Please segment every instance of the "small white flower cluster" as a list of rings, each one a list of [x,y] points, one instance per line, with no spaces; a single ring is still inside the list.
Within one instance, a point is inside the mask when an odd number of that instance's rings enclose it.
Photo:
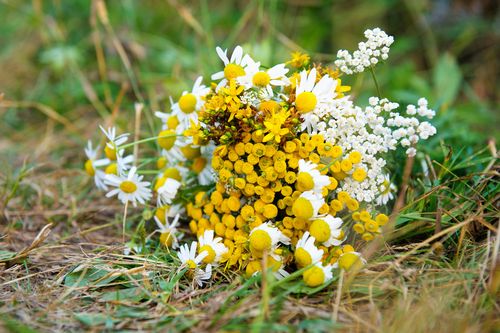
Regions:
[[[358,201],[373,202],[383,191],[383,184],[386,179],[384,169],[386,162],[384,154],[391,150],[395,150],[399,144],[404,147],[408,147],[407,154],[412,157],[416,151],[413,146],[421,139],[426,139],[436,133],[436,129],[428,122],[421,122],[411,114],[417,114],[431,119],[436,112],[427,108],[427,101],[421,97],[418,103],[418,109],[411,104],[407,109],[408,118],[395,111],[399,105],[386,99],[380,99],[372,96],[369,100],[369,106],[362,108],[353,104],[348,97],[331,100],[312,112],[307,118],[307,129],[310,134],[323,133],[326,140],[341,147],[346,155],[355,150],[362,154],[360,166],[367,171],[367,178],[361,182],[356,181],[348,176],[338,190],[347,192]]]
[[[358,49],[351,54],[346,50],[339,50],[337,54],[337,59],[334,64],[345,74],[350,74],[363,72],[365,69],[378,63],[380,59],[385,60],[388,58],[389,48],[394,41],[393,36],[389,36],[379,28],[365,30],[364,34],[367,40],[358,44]]]

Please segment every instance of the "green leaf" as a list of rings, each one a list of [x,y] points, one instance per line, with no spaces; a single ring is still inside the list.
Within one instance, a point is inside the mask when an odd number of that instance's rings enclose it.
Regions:
[[[433,79],[436,96],[436,100],[438,104],[446,109],[455,99],[458,93],[462,79],[462,73],[454,57],[449,54],[443,54],[440,58],[433,72]]]
[[[79,313],[75,313],[75,318],[85,325],[88,326],[97,326],[102,325],[106,322],[107,318],[108,317],[104,314],[100,313],[94,313],[83,312]]]

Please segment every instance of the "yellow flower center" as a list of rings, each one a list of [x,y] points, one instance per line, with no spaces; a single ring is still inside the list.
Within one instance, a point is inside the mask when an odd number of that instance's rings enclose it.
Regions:
[[[300,172],[297,177],[297,190],[303,192],[311,190],[314,188],[314,181],[312,177],[309,173],[304,172]]]
[[[94,168],[91,160],[87,160],[84,165],[85,170],[88,175],[90,176],[94,176],[95,174],[95,170]]]
[[[192,147],[191,145],[187,145],[183,147],[182,146],[181,150],[183,154],[187,159],[191,160],[199,156],[200,156],[201,152],[199,147]]]
[[[178,104],[181,110],[182,111],[187,114],[191,113],[195,110],[196,106],[197,100],[194,94],[190,93],[183,95],[179,100]]]
[[[227,65],[226,65],[224,69],[224,75],[227,80],[229,80],[237,78],[237,77],[245,75],[245,72],[242,66],[235,64],[231,63]]]
[[[331,231],[329,226],[324,220],[320,219],[318,219],[313,222],[310,227],[309,231],[312,236],[319,242],[322,243],[326,241],[330,238]]]
[[[260,261],[250,261],[246,267],[246,271],[247,277],[249,277],[253,275],[254,273],[262,270],[261,266]]]
[[[354,264],[359,265],[363,264],[358,255],[349,252],[340,256],[339,260],[338,261],[339,267],[345,270],[349,270]]]
[[[194,159],[193,163],[191,167],[191,168],[195,173],[199,174],[205,167],[207,163],[207,162],[206,158],[202,157],[197,157],[199,158]]]
[[[297,110],[301,113],[307,113],[313,110],[314,110],[315,107],[317,103],[317,99],[315,95],[311,92],[301,92],[296,98],[295,103]]]
[[[179,124],[179,120],[178,119],[176,115],[169,117],[166,123],[166,124],[169,129],[173,129],[177,128],[178,124]],[[181,98],[182,100],[182,97]]]
[[[325,275],[323,271],[320,267],[314,266],[306,270],[303,274],[303,279],[305,284],[310,287],[316,287],[324,283],[325,277]]]
[[[169,232],[165,232],[160,235],[160,243],[167,247],[171,247],[173,242],[173,237]]]
[[[294,254],[296,263],[300,267],[304,267],[309,265],[313,262],[312,261],[311,255],[303,248],[301,247],[297,249]]]
[[[209,254],[203,259],[203,262],[207,264],[212,263],[215,259],[216,254],[212,247],[208,245],[205,245],[200,248],[199,253],[201,253],[204,251],[205,251]]]
[[[115,174],[116,176],[117,172],[117,164],[115,163],[113,163],[109,165],[105,168],[105,173],[108,174]]]
[[[190,260],[187,260],[185,264],[191,269],[195,269],[197,266],[195,262],[193,260],[189,259]]]
[[[113,161],[116,160],[116,152],[114,148],[110,148],[107,144],[104,149],[105,154],[108,159]]]
[[[166,150],[170,150],[174,145],[176,140],[175,132],[171,130],[164,130],[159,133],[158,143],[162,148]]]
[[[126,193],[134,193],[137,189],[137,187],[135,183],[131,181],[127,180],[121,182],[120,186],[119,186],[122,191]]]
[[[268,85],[271,79],[269,75],[265,72],[261,72],[263,71],[259,72],[258,72],[253,76],[252,81],[255,86],[264,87]]]
[[[255,250],[259,251],[263,251],[271,248],[272,242],[271,238],[268,233],[262,230],[257,230],[251,234],[249,239],[250,243],[250,244]]]
[[[307,220],[311,218],[314,214],[314,210],[313,206],[310,201],[304,198],[298,197],[293,204],[292,209],[293,214],[297,217]]]

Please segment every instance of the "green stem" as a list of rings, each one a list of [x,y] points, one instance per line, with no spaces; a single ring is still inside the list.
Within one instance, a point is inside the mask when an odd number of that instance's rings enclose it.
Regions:
[[[370,66],[370,71],[376,87],[378,97],[381,98],[381,94],[378,82],[375,75],[374,70],[372,66]]]
[[[140,144],[147,142],[154,141],[158,139],[159,138],[167,138],[171,137],[184,136],[181,134],[168,134],[170,135],[156,136],[136,141],[126,144],[116,147],[117,151],[124,149]]]

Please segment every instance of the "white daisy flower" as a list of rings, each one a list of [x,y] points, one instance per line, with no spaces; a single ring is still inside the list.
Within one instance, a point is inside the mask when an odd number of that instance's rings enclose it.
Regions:
[[[323,206],[325,202],[323,197],[317,194],[313,191],[306,191],[301,194],[295,201],[292,206],[292,212],[297,218],[301,218],[307,220],[318,216],[319,209]]]
[[[297,181],[296,185],[298,190],[302,192],[312,190],[315,194],[322,195],[323,188],[330,185],[330,178],[326,175],[322,175],[318,169],[318,165],[312,162],[301,159],[299,162],[299,172],[297,175]]]
[[[198,112],[204,104],[204,98],[211,89],[202,84],[203,79],[200,75],[196,80],[191,91],[191,92],[184,91],[178,102],[172,105],[172,111],[171,115],[176,116],[179,123],[177,127],[177,132],[181,133],[190,128],[190,120],[192,120],[196,123],[198,123]]]
[[[338,268],[346,270],[348,270],[354,265],[362,265],[366,264],[366,260],[362,257],[361,253],[352,251],[353,252],[348,252],[341,254],[336,263],[334,263],[332,267],[334,268]]]
[[[177,194],[178,190],[181,185],[181,183],[175,179],[171,178],[167,178],[164,183],[157,191],[157,206],[169,205],[175,197]]]
[[[289,80],[286,76],[289,70],[289,69],[285,67],[285,64],[278,64],[267,70],[259,70],[260,63],[256,62],[254,66],[249,66],[246,71],[246,74],[237,78],[238,83],[242,85],[247,89],[254,87],[259,88],[272,88],[272,86],[285,86],[290,84]]]
[[[204,258],[208,256],[208,252],[203,250],[200,254],[196,254],[198,242],[192,242],[190,248],[187,243],[182,245],[177,253],[178,257],[181,262],[181,268],[197,269]]]
[[[321,261],[324,253],[323,249],[318,249],[314,244],[316,240],[315,237],[311,236],[309,232],[305,232],[301,238],[297,243],[296,248],[294,253],[295,261],[299,267],[305,267],[311,264]]]
[[[101,126],[99,126],[102,132],[104,133],[108,140],[104,150],[107,158],[113,161],[117,159],[116,154],[117,156],[117,150],[116,152],[117,147],[125,143],[128,139],[129,133],[125,133],[118,136],[116,136],[116,127],[110,127],[106,130]]]
[[[205,270],[204,270],[200,268],[196,268],[194,272],[193,281],[198,284],[198,286],[202,287],[204,283],[206,283],[211,279],[212,275],[212,265],[208,264],[207,266],[206,264]]]
[[[220,262],[221,258],[228,250],[226,246],[222,242],[222,238],[218,237],[214,238],[214,230],[205,230],[204,234],[199,237],[200,248],[199,249],[199,253],[206,252],[209,254],[203,259],[203,263],[210,264],[215,264]]]
[[[383,205],[388,204],[386,203],[394,198],[394,193],[397,191],[397,187],[391,182],[388,174],[384,174],[384,179],[380,187],[380,193],[378,197],[376,199],[376,204],[379,205]]]
[[[313,111],[322,103],[330,100],[335,97],[335,90],[336,80],[334,80],[327,75],[324,75],[316,84],[316,79],[317,73],[314,67],[308,74],[306,70],[300,73],[300,80],[297,84],[296,93],[295,105],[298,111],[303,114]]]
[[[332,270],[333,266],[329,265],[324,266],[319,262],[313,266],[306,270],[303,274],[303,280],[306,285],[310,287],[316,287],[321,285],[327,282],[333,278]]]
[[[209,145],[201,147],[201,155],[193,159],[193,162],[191,166],[191,169],[197,176],[198,181],[200,185],[208,185],[214,183],[215,179],[215,172],[211,165],[213,153],[215,146],[212,142]]]
[[[173,223],[169,223],[167,218],[164,225],[157,216],[154,217],[155,222],[158,227],[155,231],[160,233],[160,243],[166,247],[175,249],[179,247],[177,234],[178,234],[177,226],[180,215],[178,213],[172,222]]]
[[[116,159],[117,173],[118,175],[122,175],[126,173],[131,167],[134,161],[134,156],[132,155],[123,156],[124,154],[124,150],[120,150],[116,155]]]
[[[243,51],[242,47],[238,45],[234,49],[230,59],[228,58],[227,53],[227,49],[223,50],[219,47],[215,48],[218,55],[223,62],[225,66],[224,70],[216,73],[211,76],[211,80],[217,80],[222,79],[218,85],[216,89],[217,90],[221,87],[225,86],[228,82],[228,80],[235,79],[246,74],[247,67],[252,66],[256,66],[254,60],[247,54],[243,55]]]
[[[116,188],[107,193],[105,197],[111,197],[118,194],[118,199],[124,204],[131,201],[135,207],[138,201],[141,204],[145,204],[145,202],[151,198],[152,194],[149,188],[150,183],[142,181],[143,177],[136,174],[137,170],[137,167],[132,167],[127,176],[119,175],[119,176],[111,174],[106,175],[105,182],[106,184]]]
[[[327,215],[313,221],[310,226],[309,231],[315,238],[318,242],[328,247],[333,246],[337,246],[343,243],[344,239],[337,239],[342,235],[342,231],[341,227],[344,222],[339,218],[331,215]]]
[[[93,149],[92,143],[89,139],[87,146],[84,150],[87,157],[87,160],[84,165],[86,173],[90,176],[94,177],[94,181],[96,185],[96,187],[102,190],[107,190],[108,188],[104,181],[106,175],[104,171],[98,169],[98,167],[105,166],[110,163],[109,159],[101,159],[97,160],[98,152],[100,148],[99,146]]]
[[[269,251],[274,250],[278,245],[278,243],[282,243],[286,245],[290,244],[290,239],[281,232],[278,228],[274,227],[271,222],[267,222],[260,225],[255,228],[250,232],[249,239],[250,246],[255,250],[261,252],[266,250]]]

